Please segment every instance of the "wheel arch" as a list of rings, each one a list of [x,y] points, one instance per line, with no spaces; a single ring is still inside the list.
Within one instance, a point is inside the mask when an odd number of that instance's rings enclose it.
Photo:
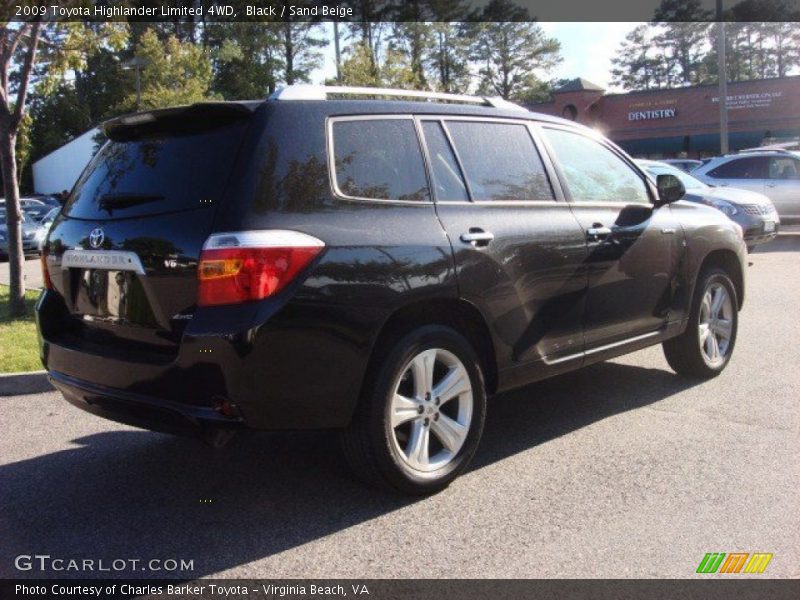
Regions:
[[[474,305],[463,299],[451,298],[440,298],[415,302],[399,308],[388,317],[379,331],[374,341],[362,387],[370,373],[375,372],[377,362],[389,351],[396,341],[417,327],[428,325],[441,325],[450,327],[462,334],[468,341],[478,357],[488,393],[493,393],[497,390],[498,372],[494,344],[489,328],[482,314]]]
[[[744,274],[743,267],[739,258],[736,253],[728,249],[718,249],[710,252],[705,256],[697,272],[698,277],[695,278],[695,287],[697,284],[697,280],[702,272],[715,267],[720,268],[728,273],[734,285],[736,293],[738,311],[742,308],[745,296]]]

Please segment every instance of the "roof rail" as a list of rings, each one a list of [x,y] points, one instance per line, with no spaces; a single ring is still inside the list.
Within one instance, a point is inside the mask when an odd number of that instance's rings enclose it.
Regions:
[[[327,86],[304,84],[295,84],[278,89],[269,96],[269,100],[326,100],[329,95],[362,96],[386,96],[400,98],[417,98],[427,100],[437,100],[457,103],[482,105],[502,109],[528,112],[526,108],[499,97],[485,97],[437,92],[384,88],[337,86]]]
[[[737,154],[745,154],[765,152],[770,152],[779,154],[783,154],[792,156],[796,156],[796,152],[785,148],[765,147],[761,148],[752,148],[739,150]]]

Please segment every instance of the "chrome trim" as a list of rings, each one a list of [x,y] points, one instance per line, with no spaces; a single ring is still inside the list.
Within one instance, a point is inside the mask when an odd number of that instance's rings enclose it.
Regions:
[[[146,273],[140,259],[136,253],[130,251],[96,250],[73,249],[65,251],[61,258],[61,268],[78,268],[123,271],[131,271],[144,276]]]
[[[594,348],[589,350],[550,360],[546,357],[542,360],[548,365],[553,365],[598,353],[645,339],[661,334],[662,330],[655,331],[625,339],[620,341]]]
[[[316,247],[320,248],[325,246],[323,241],[315,237],[298,231],[274,229],[275,230],[257,230],[230,232],[221,232],[212,234],[206,239],[202,250],[238,248],[303,248]]]

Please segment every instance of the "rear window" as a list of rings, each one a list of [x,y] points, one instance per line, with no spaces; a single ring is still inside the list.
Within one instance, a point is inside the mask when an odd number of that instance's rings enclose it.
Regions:
[[[543,164],[526,125],[509,123],[458,121],[448,121],[446,125],[464,169],[473,200],[477,201],[500,200],[554,200],[555,197]]]
[[[244,129],[240,124],[191,134],[175,135],[154,135],[129,141],[109,141],[99,152],[79,179],[65,210],[66,215],[76,218],[99,219],[140,216],[202,208],[220,200],[232,169]]]
[[[349,197],[383,200],[403,200],[420,201],[428,199],[428,188],[421,151],[414,124],[411,119],[359,119],[334,122],[332,128],[333,153],[335,160],[335,180],[340,193]]]

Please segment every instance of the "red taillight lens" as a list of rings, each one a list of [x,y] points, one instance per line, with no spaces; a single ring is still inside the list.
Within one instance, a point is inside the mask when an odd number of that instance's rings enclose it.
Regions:
[[[52,290],[53,288],[52,282],[50,277],[49,270],[47,263],[48,252],[42,251],[41,256],[41,262],[43,279],[44,287],[48,290]]]
[[[324,246],[318,239],[297,232],[274,231],[215,234],[208,239],[201,254],[198,269],[199,288],[198,306],[208,306],[239,303],[263,299],[276,293],[288,284],[320,253]]]

